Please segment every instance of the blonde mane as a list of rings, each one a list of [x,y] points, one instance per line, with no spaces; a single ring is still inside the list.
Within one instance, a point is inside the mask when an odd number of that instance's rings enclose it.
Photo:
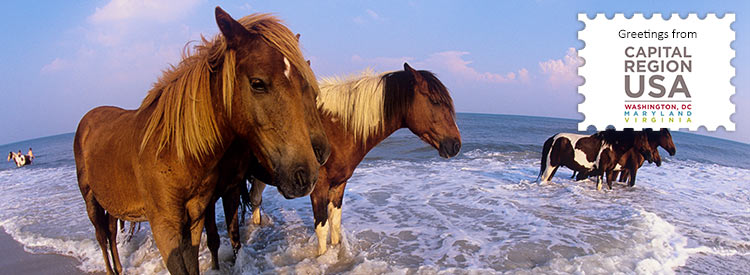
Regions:
[[[219,79],[210,79],[212,73],[221,66],[222,96],[225,117],[230,117],[232,97],[234,92],[236,59],[234,51],[228,50],[223,36],[219,34],[210,41],[201,36],[201,43],[194,47],[195,52],[191,53],[187,43],[180,63],[165,70],[136,111],[140,113],[151,109],[139,151],[143,152],[151,137],[157,136],[158,142],[157,154],[167,146],[175,146],[178,158],[182,160],[187,154],[199,161],[222,143],[217,120],[219,115],[214,109],[214,101],[211,94],[211,82]],[[260,34],[265,41],[287,58],[290,62],[312,86],[315,92],[319,91],[314,75],[299,49],[297,38],[280,20],[270,14],[253,14],[237,20],[252,33]]]
[[[320,80],[320,92],[317,102],[318,108],[327,114],[335,116],[341,120],[346,129],[353,132],[356,140],[366,141],[370,137],[383,129],[385,119],[384,114],[384,85],[383,76],[391,72],[377,74],[371,69],[367,69],[360,73],[342,77],[341,76],[325,77]]]

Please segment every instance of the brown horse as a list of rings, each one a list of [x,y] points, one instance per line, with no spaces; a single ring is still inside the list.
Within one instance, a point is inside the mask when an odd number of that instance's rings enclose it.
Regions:
[[[452,157],[459,153],[461,142],[460,134],[455,121],[455,113],[452,100],[446,87],[430,71],[417,71],[405,63],[404,70],[379,74],[367,72],[363,75],[346,79],[336,78],[323,79],[321,83],[321,94],[318,100],[318,106],[325,130],[332,145],[332,151],[327,163],[320,170],[318,182],[310,196],[315,220],[315,229],[318,240],[318,254],[326,253],[329,223],[332,229],[331,236],[331,244],[338,244],[340,240],[341,211],[345,186],[357,166],[369,151],[398,129],[407,128],[424,141],[438,150],[440,156],[446,158]],[[253,222],[259,224],[261,195],[264,184],[259,180],[253,180],[251,204],[253,208]]]
[[[215,15],[221,34],[210,41],[205,39],[194,54],[188,52],[178,66],[168,68],[137,110],[125,110],[115,107],[98,107],[88,112],[79,123],[74,142],[74,150],[79,186],[105,260],[107,273],[122,273],[116,245],[116,219],[131,221],[149,221],[154,239],[169,272],[173,274],[198,274],[198,248],[204,220],[204,210],[212,198],[218,173],[217,165],[231,144],[243,141],[282,193],[288,198],[306,195],[317,181],[319,165],[313,148],[329,148],[326,138],[311,137],[312,133],[321,132],[321,124],[308,129],[303,110],[312,105],[309,86],[316,86],[314,75],[302,56],[293,33],[271,16],[255,15],[243,18],[240,24],[217,6]],[[115,267],[113,271],[107,252],[108,247]]]
[[[652,161],[653,157],[652,148],[649,146],[647,134],[643,131],[634,131],[630,128],[623,131],[608,130],[599,132],[593,135],[602,140],[602,146],[599,152],[594,169],[588,172],[580,172],[577,179],[581,179],[592,176],[597,176],[597,190],[601,190],[604,177],[606,176],[606,180],[608,189],[612,189],[612,183],[616,177],[615,171],[617,167],[618,161],[623,155],[632,150],[641,155],[645,160]]]
[[[618,160],[618,166],[614,172],[614,176],[617,177],[618,172],[620,172],[619,181],[622,182],[627,182],[630,187],[635,185],[637,171],[643,164],[646,160],[642,155],[637,153],[634,149],[631,149]],[[668,152],[670,156],[674,156],[676,152],[676,148],[673,142],[671,134],[669,130],[663,127],[660,131],[654,131],[650,129],[646,129],[645,131],[647,135],[649,145],[653,153],[652,160],[657,166],[657,167],[661,165],[661,158],[658,149],[659,146],[663,148]]]

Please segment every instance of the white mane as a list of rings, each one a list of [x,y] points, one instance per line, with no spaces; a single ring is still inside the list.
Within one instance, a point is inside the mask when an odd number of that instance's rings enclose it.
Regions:
[[[368,68],[358,74],[353,74],[346,76],[323,77],[319,82],[320,92],[317,102],[318,108],[327,114],[334,116],[341,120],[346,129],[353,132],[356,140],[366,141],[370,137],[383,129],[384,117],[384,85],[383,76],[392,72],[377,73]]]

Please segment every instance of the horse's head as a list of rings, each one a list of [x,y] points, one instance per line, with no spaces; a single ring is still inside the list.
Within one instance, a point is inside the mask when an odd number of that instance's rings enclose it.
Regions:
[[[318,170],[330,152],[330,147],[315,107],[317,84],[310,68],[301,57],[295,36],[278,22],[269,20],[256,20],[257,25],[244,26],[217,7],[216,12],[216,21],[225,39],[227,56],[234,54],[233,58],[224,61],[223,70],[234,70],[235,79],[222,79],[221,85],[234,91],[230,99],[224,98],[225,104],[230,101],[226,112],[229,120],[228,124],[235,134],[248,141],[260,164],[271,176],[269,184],[276,185],[282,195],[289,199],[309,194],[317,180]]]
[[[663,128],[658,132],[653,133],[657,136],[658,145],[665,149],[669,154],[670,156],[674,156],[676,152],[676,148],[673,142],[672,137],[670,132],[667,128]]]
[[[414,96],[409,108],[405,111],[405,115],[404,119],[407,127],[416,135],[424,141],[437,149],[441,157],[448,158],[457,155],[461,147],[461,137],[455,119],[455,112],[452,100],[446,87],[431,73],[427,71],[417,71],[404,62],[404,70],[410,77]]]

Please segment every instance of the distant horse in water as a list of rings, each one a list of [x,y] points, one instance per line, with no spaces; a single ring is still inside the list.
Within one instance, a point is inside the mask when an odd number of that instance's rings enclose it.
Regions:
[[[582,135],[566,133],[559,133],[546,140],[543,147],[539,176],[542,182],[547,182],[553,177],[559,166],[565,166],[578,173],[578,180],[591,176],[598,176],[597,189],[601,189],[603,177],[606,173],[608,186],[611,190],[611,183],[615,176],[614,172],[618,160],[628,151],[633,149],[650,162],[652,158],[652,151],[645,133],[641,131],[628,130],[618,131],[609,130],[596,133],[592,135]]]
[[[326,253],[329,228],[331,228],[331,244],[339,244],[341,233],[341,211],[345,186],[357,166],[369,151],[398,129],[407,128],[422,140],[436,149],[441,157],[448,158],[457,155],[461,146],[461,136],[455,121],[455,113],[452,99],[447,89],[434,74],[428,71],[417,71],[405,63],[404,70],[377,74],[366,72],[360,76],[345,78],[325,78],[320,82],[321,94],[318,100],[318,106],[325,130],[332,146],[332,152],[326,164],[321,168],[318,181],[310,197],[315,221],[315,230],[318,240],[318,254]],[[253,181],[250,198],[253,209],[253,222],[259,225],[261,196],[264,185],[260,177]]]
[[[32,157],[28,155],[24,155],[20,153],[15,153],[11,151],[8,156],[7,161],[9,161],[13,160],[17,167],[21,167],[32,163]]]
[[[323,131],[321,124],[305,123],[305,113],[314,112],[317,83],[297,44],[294,34],[271,15],[251,15],[236,21],[217,6],[214,17],[222,34],[209,41],[205,38],[195,53],[187,52],[180,64],[167,70],[149,93],[137,110],[125,110],[114,107],[98,107],[88,112],[79,124],[74,141],[74,150],[79,187],[85,201],[88,215],[96,230],[96,238],[102,250],[108,274],[123,272],[116,247],[117,220],[150,222],[154,239],[169,272],[173,274],[199,274],[198,252],[206,207],[214,195],[218,173],[217,165],[232,143],[244,143],[279,190],[287,199],[308,195],[317,180],[320,165],[313,148],[329,149],[328,139],[310,136]],[[111,267],[107,245],[115,268]]]

